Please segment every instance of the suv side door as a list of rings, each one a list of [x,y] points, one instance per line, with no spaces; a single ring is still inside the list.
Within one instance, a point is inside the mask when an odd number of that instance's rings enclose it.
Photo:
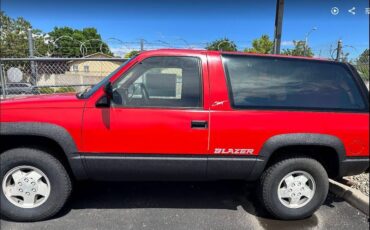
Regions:
[[[112,83],[113,95],[110,108],[98,108],[94,106],[86,106],[84,114],[83,141],[84,139],[84,153],[97,153],[112,156],[117,158],[124,157],[124,163],[117,168],[125,168],[125,173],[139,172],[148,176],[145,170],[156,175],[159,167],[169,174],[179,172],[201,176],[206,170],[206,155],[208,151],[208,135],[209,111],[205,106],[204,99],[209,97],[208,87],[203,79],[207,76],[206,56],[173,56],[147,57],[140,55],[137,63]],[[203,161],[191,157],[191,155],[204,155],[205,157]]]

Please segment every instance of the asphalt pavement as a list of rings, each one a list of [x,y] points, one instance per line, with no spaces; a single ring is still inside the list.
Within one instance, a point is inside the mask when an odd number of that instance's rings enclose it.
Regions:
[[[170,229],[224,229],[312,229],[365,229],[369,229],[369,218],[342,200],[330,194],[325,203],[314,215],[307,219],[296,221],[283,221],[277,220],[268,215],[258,204],[251,185],[247,186],[240,182],[139,182],[111,183],[85,182],[76,186],[72,198],[65,209],[53,219],[34,223],[18,223],[5,220],[1,220],[1,229],[5,230],[10,229],[18,230],[25,229],[74,229],[157,229],[161,230]]]

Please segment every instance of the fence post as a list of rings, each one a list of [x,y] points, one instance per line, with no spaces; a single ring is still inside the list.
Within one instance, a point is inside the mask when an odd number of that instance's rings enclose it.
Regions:
[[[34,58],[34,49],[33,45],[32,30],[30,27],[28,30],[28,40],[29,56],[31,59]],[[37,80],[36,77],[36,70],[35,63],[32,59],[30,62],[31,70],[31,83],[34,85],[36,85]]]
[[[3,96],[4,100],[6,97],[6,91],[5,87],[6,87],[5,79],[5,75],[3,75],[3,71],[2,64],[0,61],[0,78],[2,87],[0,88],[2,88],[2,92],[1,92]]]

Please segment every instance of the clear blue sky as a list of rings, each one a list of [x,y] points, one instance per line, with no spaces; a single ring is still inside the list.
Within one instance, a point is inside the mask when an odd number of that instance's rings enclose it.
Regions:
[[[227,37],[235,41],[240,49],[250,46],[253,39],[265,34],[273,36],[276,0],[240,0],[236,1],[230,0],[139,0],[99,0],[73,0],[56,1],[48,0],[1,0],[1,9],[13,18],[21,16],[30,21],[34,27],[46,32],[50,31],[56,26],[67,26],[80,29],[84,27],[95,27],[105,40],[112,37],[130,43],[128,48],[137,48],[138,38],[143,38],[149,43],[160,43],[160,40],[171,44],[177,47],[186,46],[183,40],[195,47],[202,47],[204,43],[223,37]],[[369,46],[369,15],[365,15],[365,8],[369,6],[369,0],[285,0],[285,7],[283,27],[283,48],[288,48],[292,40],[303,40],[306,33],[314,27],[319,28],[309,36],[309,43],[316,55],[329,56],[330,45],[334,45],[338,39],[342,39],[346,50],[352,53],[352,57],[360,53]],[[333,16],[330,11],[333,6],[339,7],[340,12],[337,16]],[[120,43],[109,40],[112,48],[118,48]],[[347,10],[356,6],[356,15],[351,15]]]

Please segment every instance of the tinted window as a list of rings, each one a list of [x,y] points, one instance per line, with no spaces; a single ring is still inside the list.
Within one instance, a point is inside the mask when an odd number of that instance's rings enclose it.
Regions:
[[[193,57],[151,57],[136,65],[123,76],[113,85],[114,93],[113,103],[117,105],[140,107],[201,107],[201,82],[199,60]]]
[[[360,110],[365,108],[365,104],[352,77],[345,67],[341,65],[333,63],[321,61],[311,61],[283,58],[224,55],[223,60],[230,87],[234,107],[239,108],[263,107],[268,108],[296,108],[319,109],[331,109]]]

